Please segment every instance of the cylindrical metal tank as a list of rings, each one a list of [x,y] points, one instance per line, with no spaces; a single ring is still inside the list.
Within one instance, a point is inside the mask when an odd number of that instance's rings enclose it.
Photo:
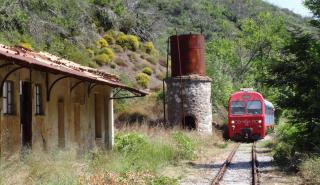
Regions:
[[[175,35],[170,37],[171,59],[171,65],[172,77],[177,76],[191,75],[192,74],[205,75],[204,49],[204,36],[197,34],[188,34],[186,35]]]

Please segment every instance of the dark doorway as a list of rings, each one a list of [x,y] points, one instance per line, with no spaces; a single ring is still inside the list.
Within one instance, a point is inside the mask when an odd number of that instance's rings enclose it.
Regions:
[[[64,148],[65,146],[65,132],[64,128],[65,130],[64,119],[64,102],[61,98],[58,102],[58,145],[60,148]]]
[[[20,102],[20,117],[22,132],[21,131],[22,137],[22,146],[25,147],[30,147],[31,149],[32,143],[32,104],[31,87],[31,83],[29,82],[21,82]]]
[[[95,135],[96,139],[101,139],[102,137],[102,107],[103,109],[102,104],[103,100],[102,100],[100,95],[99,94],[95,94]]]
[[[80,119],[81,121],[80,116],[80,105],[79,103],[75,103],[74,106],[74,130],[75,140],[78,145],[80,145],[81,141],[80,143]]]
[[[196,120],[194,116],[188,115],[189,116],[185,116],[184,120],[182,121],[184,121],[185,129],[190,130],[195,130],[197,126],[196,125]]]

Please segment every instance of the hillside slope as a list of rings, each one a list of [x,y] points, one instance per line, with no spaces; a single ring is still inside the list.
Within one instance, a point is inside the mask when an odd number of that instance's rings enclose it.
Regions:
[[[197,1],[187,0],[135,0],[131,1],[119,0],[70,0],[66,1],[58,0],[0,0],[0,42],[6,44],[14,44],[38,50],[43,50],[75,61],[85,65],[89,65],[119,74],[123,80],[135,86],[139,85],[144,88],[157,89],[165,73],[165,59],[160,56],[165,56],[167,38],[171,35],[176,33],[203,32],[208,41],[223,37],[233,37],[241,31],[241,21],[249,17],[255,17],[259,12],[268,11],[276,15],[284,17],[289,27],[307,27],[305,19],[289,11],[280,9],[266,3],[261,0],[201,0]],[[102,64],[96,65],[96,57],[107,51],[100,51],[103,47],[97,46],[97,42],[111,29],[138,36],[140,46],[136,49],[125,47],[119,48],[116,37],[116,43],[107,43],[107,48],[111,48],[115,54],[107,65]],[[160,54],[147,54],[142,47],[147,40],[154,43]],[[138,82],[137,78],[145,80],[146,76],[137,77],[146,67],[152,70],[150,81],[147,85]]]

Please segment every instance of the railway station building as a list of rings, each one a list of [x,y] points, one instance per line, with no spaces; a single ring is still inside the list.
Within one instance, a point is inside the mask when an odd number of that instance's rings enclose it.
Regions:
[[[95,69],[83,66],[78,64],[44,52],[35,52],[18,47],[10,47],[0,44],[0,152],[0,156],[6,156],[17,153],[19,154],[24,148],[32,148],[32,150],[42,150],[49,151],[58,148],[66,148],[76,146],[81,149],[89,149],[96,146],[111,149],[114,141],[113,100],[123,97],[117,97],[117,93],[112,92],[127,91],[132,93],[132,97],[140,97],[145,96],[149,93],[122,84],[116,75],[111,74]]]

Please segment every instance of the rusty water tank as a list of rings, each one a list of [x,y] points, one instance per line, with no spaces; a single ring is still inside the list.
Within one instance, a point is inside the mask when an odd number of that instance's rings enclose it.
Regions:
[[[205,75],[204,49],[204,36],[197,34],[187,34],[185,35],[175,35],[170,37],[171,59],[171,66],[172,76],[179,76],[195,74],[201,75]],[[180,69],[181,66],[181,71]]]

